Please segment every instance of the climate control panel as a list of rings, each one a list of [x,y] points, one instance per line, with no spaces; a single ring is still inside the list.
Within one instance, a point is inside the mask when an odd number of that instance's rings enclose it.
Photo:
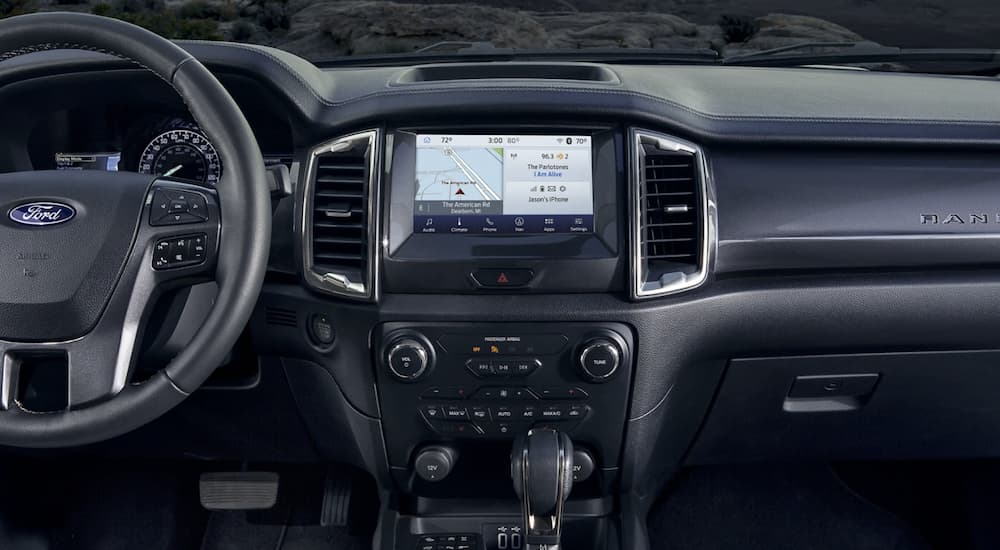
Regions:
[[[631,381],[633,339],[630,327],[615,323],[385,323],[376,332],[377,379],[384,435],[391,465],[399,470],[412,471],[419,451],[435,445],[496,445],[534,427],[553,427],[570,435],[576,445],[592,449],[599,469],[616,466],[627,414]]]

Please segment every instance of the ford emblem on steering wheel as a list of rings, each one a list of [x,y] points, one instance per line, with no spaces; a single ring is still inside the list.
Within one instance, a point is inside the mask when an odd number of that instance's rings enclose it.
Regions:
[[[66,204],[53,202],[32,202],[20,205],[10,210],[9,216],[12,221],[25,225],[42,226],[54,225],[70,221],[76,216],[76,210],[71,206]]]

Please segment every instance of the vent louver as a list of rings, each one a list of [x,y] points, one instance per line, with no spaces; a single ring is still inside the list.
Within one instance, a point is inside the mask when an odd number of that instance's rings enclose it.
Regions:
[[[371,131],[343,137],[314,148],[310,156],[307,182],[304,232],[306,279],[316,288],[331,293],[354,298],[371,299],[375,296],[377,221],[374,216],[378,188],[376,182],[377,132]]]
[[[706,175],[702,153],[697,146],[666,136],[640,130],[633,130],[631,139],[634,171],[632,185],[632,214],[634,275],[632,293],[636,299],[667,294],[689,289],[699,285],[706,279],[710,248],[708,244],[713,231],[709,216]]]

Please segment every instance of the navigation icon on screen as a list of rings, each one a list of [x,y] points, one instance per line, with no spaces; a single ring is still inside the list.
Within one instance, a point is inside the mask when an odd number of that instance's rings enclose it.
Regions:
[[[514,222],[515,226],[519,227],[523,227],[525,223],[525,221],[523,217],[515,217]]]

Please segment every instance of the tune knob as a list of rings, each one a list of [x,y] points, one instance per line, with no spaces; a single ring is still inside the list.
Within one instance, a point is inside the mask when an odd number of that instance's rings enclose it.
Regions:
[[[416,381],[427,372],[431,362],[431,352],[426,344],[414,338],[400,338],[390,344],[386,353],[386,362],[391,373],[397,378],[404,381]]]
[[[425,481],[434,482],[441,481],[449,475],[454,466],[457,459],[457,454],[452,448],[444,446],[434,446],[421,449],[417,454],[414,461],[414,467],[416,475]]]
[[[580,368],[585,378],[593,382],[603,382],[610,378],[617,371],[622,359],[621,349],[617,343],[610,339],[601,337],[590,340],[581,347],[578,360]]]

